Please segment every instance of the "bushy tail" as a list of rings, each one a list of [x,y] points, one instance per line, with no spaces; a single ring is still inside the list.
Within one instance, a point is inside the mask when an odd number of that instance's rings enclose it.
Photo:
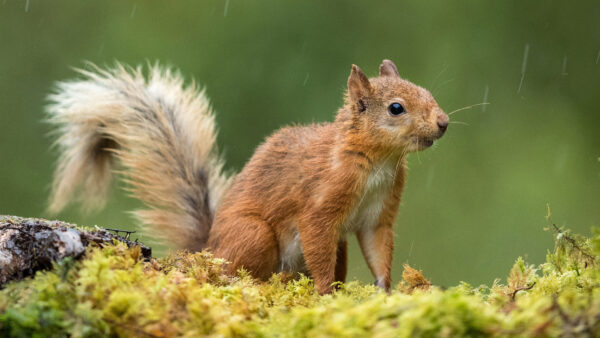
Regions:
[[[146,203],[147,209],[134,212],[142,223],[152,227],[151,234],[175,243],[178,247],[196,251],[202,249],[205,245],[216,208],[231,179],[222,173],[222,160],[217,155],[215,121],[208,99],[194,84],[184,88],[182,77],[178,73],[159,66],[150,66],[147,78],[143,75],[141,67],[134,69],[117,64],[113,69],[103,70],[91,65],[93,71],[78,70],[85,78],[58,84],[58,90],[50,96],[49,119],[57,128],[60,157],[55,173],[49,208],[50,212],[57,212],[64,208],[72,198],[78,199],[87,210],[103,207],[116,157],[124,168],[122,172],[132,195]]]

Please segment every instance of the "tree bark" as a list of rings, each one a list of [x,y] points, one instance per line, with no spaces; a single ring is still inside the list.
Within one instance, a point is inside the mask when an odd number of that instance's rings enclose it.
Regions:
[[[48,269],[52,267],[53,262],[69,257],[77,258],[82,256],[87,246],[92,243],[96,243],[100,245],[110,245],[115,240],[123,242],[130,246],[140,246],[143,256],[148,259],[151,257],[151,249],[136,241],[132,242],[127,238],[111,233],[105,229],[99,229],[90,231],[78,229],[75,225],[59,221],[51,221],[33,218],[23,218],[12,216],[0,216],[0,288],[6,283],[13,280],[19,280],[32,275],[39,270]]]

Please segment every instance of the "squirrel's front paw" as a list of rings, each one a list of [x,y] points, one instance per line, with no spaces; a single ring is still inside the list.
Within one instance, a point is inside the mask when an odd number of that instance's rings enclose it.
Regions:
[[[374,285],[381,288],[387,292],[388,293],[390,293],[390,285],[391,283],[389,279],[385,279],[384,278],[380,279],[377,279],[374,283]]]

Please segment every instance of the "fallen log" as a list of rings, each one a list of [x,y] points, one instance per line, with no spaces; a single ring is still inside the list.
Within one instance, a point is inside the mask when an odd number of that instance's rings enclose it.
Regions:
[[[59,221],[52,221],[34,218],[25,218],[0,215],[0,288],[6,283],[13,280],[19,280],[32,275],[39,270],[48,269],[52,267],[53,262],[69,257],[79,258],[83,255],[87,246],[93,243],[101,246],[113,244],[114,239],[123,242],[130,246],[140,246],[142,254],[148,260],[151,256],[151,249],[136,241],[130,241],[128,235],[124,237],[112,233],[105,229],[98,228],[94,229],[84,229],[75,225]]]

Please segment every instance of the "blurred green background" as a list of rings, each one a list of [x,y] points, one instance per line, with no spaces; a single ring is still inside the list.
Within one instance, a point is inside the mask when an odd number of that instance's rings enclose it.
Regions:
[[[531,263],[541,263],[553,240],[544,230],[547,203],[551,206],[554,222],[585,234],[600,221],[600,109],[600,3],[596,1],[563,2],[559,1],[330,1],[230,0],[180,1],[80,1],[2,0],[0,12],[0,214],[51,217],[44,211],[56,155],[52,149],[48,126],[43,123],[45,98],[56,81],[75,77],[72,66],[82,66],[84,60],[107,65],[117,60],[133,65],[157,60],[178,67],[186,77],[204,84],[216,110],[220,128],[219,145],[225,153],[228,168],[239,170],[259,143],[274,130],[286,124],[331,120],[340,104],[352,62],[374,77],[383,57],[394,60],[403,76],[431,90],[441,107],[448,111],[484,101],[492,104],[452,114],[453,125],[435,148],[409,157],[409,175],[396,230],[393,281],[400,279],[401,263],[407,262],[421,269],[437,284],[449,286],[463,280],[473,284],[491,284],[495,277],[505,276],[516,256],[525,255]],[[140,205],[115,187],[105,211],[85,216],[74,207],[55,217],[82,224],[126,228],[135,226],[126,212]],[[348,277],[373,281],[353,238]]]

